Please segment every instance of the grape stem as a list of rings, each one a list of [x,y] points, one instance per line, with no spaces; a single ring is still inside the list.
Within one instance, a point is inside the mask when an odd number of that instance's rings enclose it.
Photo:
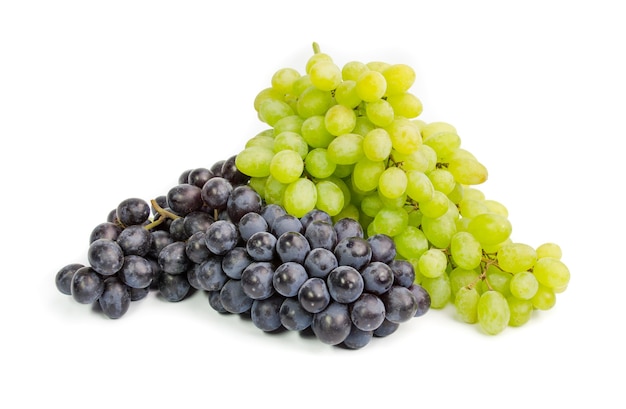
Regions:
[[[312,45],[314,54],[317,54],[321,52],[320,48],[318,44],[319,43],[313,42],[313,44]]]
[[[145,229],[149,230],[159,225],[168,219],[175,220],[181,217],[163,208],[157,203],[155,199],[152,199],[150,202],[152,206],[153,206],[155,210],[161,217],[144,226]]]

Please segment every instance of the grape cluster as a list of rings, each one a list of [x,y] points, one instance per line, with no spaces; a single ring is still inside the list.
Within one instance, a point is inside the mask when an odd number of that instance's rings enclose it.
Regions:
[[[552,308],[557,294],[565,290],[569,281],[569,270],[561,260],[561,251],[557,244],[547,243],[536,248],[511,240],[512,227],[506,206],[487,197],[475,186],[487,181],[488,170],[475,156],[461,146],[461,139],[455,127],[447,122],[428,122],[418,119],[423,109],[422,103],[410,90],[416,78],[415,71],[408,65],[374,61],[370,62],[350,61],[340,66],[314,43],[314,53],[306,63],[303,73],[293,68],[281,68],[274,73],[269,86],[258,93],[254,105],[259,119],[269,127],[249,139],[236,158],[237,169],[250,177],[250,184],[267,203],[283,206],[289,214],[300,217],[313,209],[322,209],[335,220],[348,217],[359,221],[368,238],[381,234],[392,237],[397,250],[397,258],[413,264],[417,282],[429,291],[433,308],[441,308],[453,302],[460,318],[469,323],[479,323],[485,332],[495,335],[508,326],[519,326],[528,321],[533,311]]]
[[[190,169],[181,174],[177,185],[149,203],[139,198],[126,199],[110,212],[106,221],[92,229],[87,253],[88,265],[68,264],[57,272],[55,279],[57,289],[82,304],[97,304],[105,315],[114,319],[122,317],[128,310],[132,301],[141,300],[153,289],[166,301],[178,302],[197,291],[205,293],[212,308],[220,313],[247,314],[256,327],[268,333],[280,330],[311,331],[324,343],[358,350],[368,344],[372,338],[390,335],[405,321],[425,314],[430,307],[430,296],[423,287],[415,283],[415,271],[411,263],[396,259],[396,246],[389,236],[378,234],[366,238],[360,224],[350,217],[334,221],[328,213],[318,209],[311,210],[299,218],[290,214],[280,205],[265,203],[260,194],[248,185],[249,177],[237,170],[234,156],[209,168]]]

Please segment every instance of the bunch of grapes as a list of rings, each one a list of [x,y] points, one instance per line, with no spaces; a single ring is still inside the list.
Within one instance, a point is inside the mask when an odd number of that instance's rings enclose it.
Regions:
[[[509,326],[521,326],[529,320],[534,310],[547,310],[555,304],[556,294],[566,290],[571,273],[561,259],[561,249],[555,243],[545,243],[536,248],[511,240],[512,227],[506,206],[488,198],[476,187],[487,180],[488,170],[475,156],[461,146],[461,140],[455,127],[447,122],[426,122],[418,118],[422,112],[422,103],[410,90],[417,75],[407,64],[350,61],[340,66],[314,43],[314,53],[306,63],[303,74],[292,68],[281,68],[272,76],[270,85],[258,93],[254,105],[259,118],[268,128],[249,139],[236,157],[236,167],[250,178],[249,183],[268,204],[280,205],[291,215],[301,217],[314,209],[323,210],[335,220],[350,218],[358,220],[368,238],[383,234],[393,239],[397,252],[396,259],[409,262],[416,271],[415,281],[429,292],[432,308],[441,308],[453,302],[460,319],[469,323],[478,323],[487,334],[497,334]]]
[[[395,243],[389,236],[378,234],[366,238],[361,226],[355,219],[345,218],[334,221],[328,213],[315,208],[298,218],[276,204],[267,204],[258,193],[248,185],[249,178],[236,168],[234,156],[209,168],[191,169],[182,173],[176,186],[149,203],[139,198],[126,199],[110,212],[106,220],[92,229],[87,254],[88,264],[71,263],[60,269],[54,277],[58,290],[82,304],[96,304],[107,317],[114,319],[120,318],[129,310],[131,302],[143,299],[153,289],[166,301],[179,302],[197,291],[205,293],[210,306],[219,313],[247,314],[255,326],[266,332],[282,330],[311,331],[322,343],[356,349],[364,347],[375,337],[385,337],[395,332],[401,323],[425,314],[430,307],[430,296],[424,288],[415,282],[415,270],[409,262],[396,259]]]

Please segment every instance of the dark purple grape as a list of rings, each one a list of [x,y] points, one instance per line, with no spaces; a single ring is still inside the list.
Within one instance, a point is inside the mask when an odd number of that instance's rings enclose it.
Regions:
[[[222,268],[225,274],[231,278],[236,279],[240,279],[242,273],[244,269],[254,261],[247,252],[246,248],[242,247],[235,247],[224,255],[222,258]]]
[[[228,280],[229,278],[223,271],[221,263],[221,257],[213,255],[206,259],[202,264],[200,264],[196,270],[197,279],[202,288],[207,291],[219,291]]]
[[[123,266],[124,254],[122,248],[113,240],[102,238],[95,241],[89,245],[88,252],[88,257],[89,263],[99,274],[107,276],[115,274]]]
[[[302,265],[311,248],[309,242],[304,236],[304,235],[298,232],[289,231],[282,234],[278,237],[275,245],[276,253],[282,262],[296,262]]]
[[[313,332],[320,341],[326,344],[333,345],[337,345],[341,343],[349,336],[352,325],[349,314],[347,305],[337,302],[331,302],[324,310],[315,314],[311,326]]]
[[[282,304],[279,312],[281,323],[287,330],[300,331],[310,327],[313,317],[312,313],[304,309],[299,301],[295,298],[285,298]]]
[[[151,232],[152,239],[151,240],[151,246],[147,256],[154,258],[158,258],[158,255],[163,248],[168,245],[174,242],[169,232],[162,230],[156,230]]]
[[[104,278],[94,270],[91,266],[86,266],[78,269],[73,275],[71,285],[71,294],[74,300],[82,304],[90,304],[96,301],[101,295],[104,289]]]
[[[159,276],[157,282],[159,294],[166,300],[170,302],[178,302],[182,300],[190,293],[191,287],[187,279],[186,274],[170,274],[166,272],[162,272]]]
[[[304,233],[304,229],[300,220],[296,217],[290,214],[285,214],[280,216],[275,219],[271,230],[274,235],[278,237],[284,233],[289,232],[293,232]]]
[[[130,287],[137,288],[146,288],[150,286],[154,277],[154,274],[152,270],[152,265],[148,260],[143,257],[135,255],[125,256],[123,265],[118,274],[123,283]]]
[[[215,177],[221,177],[222,175],[222,168],[225,161],[226,160],[220,160],[218,161],[217,161],[209,168]]]
[[[270,261],[274,259],[276,252],[276,237],[272,234],[268,232],[257,232],[250,237],[246,244],[246,248],[247,252],[252,259],[256,261]]]
[[[124,255],[134,255],[145,256],[150,251],[152,236],[149,231],[140,225],[133,225],[124,229],[119,235],[116,241],[118,245],[122,248]]]
[[[296,262],[285,262],[277,267],[274,272],[273,279],[273,287],[278,293],[286,297],[293,297],[297,296],[299,290],[303,283],[309,278],[305,269],[302,265]]]
[[[353,302],[363,293],[364,285],[364,281],[359,271],[352,267],[348,266],[338,266],[330,272],[326,279],[326,281],[329,293],[332,299],[338,302],[346,304]]]
[[[185,251],[188,259],[194,263],[199,264],[203,262],[212,254],[206,245],[205,236],[205,232],[199,231],[189,237],[189,238],[186,242]]]
[[[184,217],[180,217],[175,219],[170,222],[168,231],[173,241],[185,241],[190,237],[184,227],[184,221],[185,221]]]
[[[243,270],[241,278],[241,283],[243,290],[247,296],[253,299],[265,299],[272,295],[275,291],[272,283],[274,272],[274,268],[272,264],[268,262],[253,262]]]
[[[224,307],[222,304],[220,295],[222,291],[209,291],[208,294],[208,302],[212,309],[220,313],[226,313],[228,312]]]
[[[279,205],[275,204],[266,204],[262,209],[260,213],[265,220],[267,221],[268,225],[268,231],[272,231],[274,222],[277,218],[286,214],[284,208]]]
[[[365,331],[360,329],[353,325],[348,336],[341,345],[349,349],[354,350],[360,349],[364,347],[369,344],[373,337],[373,331]]]
[[[89,244],[98,239],[105,238],[116,241],[118,237],[122,230],[120,226],[114,223],[110,222],[103,222],[95,227],[92,231],[89,240]]]
[[[150,291],[151,287],[141,288],[136,288],[128,287],[131,302],[134,301],[138,301],[147,297]]]
[[[226,282],[220,291],[220,297],[223,308],[230,313],[241,314],[250,310],[254,300],[246,295],[246,294],[243,290],[242,284],[240,280],[231,279]]]
[[[321,220],[312,220],[305,229],[305,236],[309,242],[312,249],[317,248],[324,248],[332,251],[335,247],[337,243],[337,236],[336,231],[331,223]]]
[[[63,294],[67,295],[71,295],[71,291],[72,279],[75,272],[79,269],[86,266],[79,263],[73,263],[67,265],[63,267],[56,273],[55,278],[55,283],[58,290]]]
[[[381,325],[375,330],[374,331],[373,335],[376,337],[385,337],[390,335],[394,333],[399,328],[400,324],[395,322],[392,322],[386,319],[385,319]]]
[[[386,317],[387,320],[395,323],[402,323],[414,318],[418,308],[418,301],[416,297],[408,288],[399,286],[393,286],[386,293],[379,296],[385,305]]]
[[[123,226],[140,225],[147,221],[150,215],[151,209],[150,205],[145,200],[138,198],[131,198],[123,200],[117,207],[116,212],[116,217]]]
[[[209,208],[214,209],[224,209],[227,207],[228,199],[233,189],[232,185],[229,181],[222,177],[213,177],[206,182],[202,187],[201,194],[202,199]]]
[[[262,231],[269,231],[269,227],[267,222],[263,216],[258,213],[251,212],[242,216],[238,224],[238,230],[242,240],[247,241],[254,233]]]
[[[186,244],[182,241],[176,241],[164,247],[159,254],[158,259],[158,263],[161,269],[165,273],[174,275],[177,274],[181,274],[185,272],[189,266],[190,261],[186,254]]]
[[[364,293],[351,305],[351,319],[354,325],[359,329],[363,331],[372,331],[378,328],[382,324],[385,319],[386,315],[384,304],[378,296],[370,293]]]
[[[233,155],[224,161],[221,170],[221,176],[230,181],[234,186],[246,184],[250,177],[242,173],[237,167],[235,163],[236,161],[236,155]]]
[[[208,249],[214,254],[219,255],[223,255],[237,246],[239,239],[239,234],[235,225],[231,221],[217,220],[208,227],[205,234],[205,242]]]
[[[167,194],[167,200],[168,206],[171,210],[171,211],[180,216],[185,216],[190,213],[201,209],[203,205],[203,201],[201,195],[201,189],[197,186],[186,183],[182,183],[170,189]]]
[[[185,182],[202,188],[205,183],[214,176],[210,169],[199,167],[201,168],[195,168],[191,170],[188,175],[187,182]]]
[[[104,314],[111,319],[117,319],[123,316],[129,309],[131,301],[130,289],[116,276],[105,278],[103,286],[103,291],[98,300],[99,305]]]
[[[372,262],[360,271],[363,278],[365,291],[378,295],[381,295],[387,292],[394,284],[394,275],[392,270],[387,264],[380,262]]]
[[[180,184],[187,184],[189,179],[189,175],[193,169],[188,169],[184,171],[179,175],[178,182]]]
[[[415,317],[419,317],[425,314],[430,308],[431,304],[431,300],[430,295],[425,288],[420,285],[416,283],[408,287],[410,291],[414,294],[417,300],[418,306],[417,311],[416,309]]]
[[[323,279],[317,277],[313,277],[305,281],[298,292],[298,299],[303,308],[307,311],[313,313],[318,313],[327,307],[331,300],[326,283]]]
[[[360,270],[366,266],[371,260],[372,251],[368,241],[366,239],[356,236],[342,238],[337,244],[334,250],[334,253],[337,259],[339,265],[345,265],[350,266],[358,270]]]
[[[396,248],[395,243],[391,237],[387,235],[383,234],[377,234],[367,238],[368,241],[372,250],[372,261],[380,261],[388,264],[394,260],[396,256]]]
[[[409,261],[405,260],[393,260],[388,264],[392,271],[394,275],[394,284],[409,288],[413,285],[416,276],[414,266]]]
[[[363,238],[364,234],[363,229],[361,225],[357,220],[350,218],[344,218],[337,221],[334,225],[337,235],[337,241],[339,242],[345,238],[352,237],[358,237]]]
[[[205,232],[208,228],[214,221],[213,217],[208,213],[204,211],[198,210],[199,211],[194,211],[186,215],[183,220],[183,228],[185,233],[188,237],[192,236],[195,232]]]
[[[324,248],[314,248],[309,252],[304,261],[304,266],[309,276],[325,279],[330,272],[331,271],[338,266],[338,262],[333,252]]]
[[[254,325],[263,331],[268,332],[275,331],[282,327],[280,316],[280,309],[285,298],[277,294],[276,294],[264,299],[255,299],[251,307],[251,320]]]
[[[322,221],[331,224],[333,223],[332,218],[329,214],[321,210],[317,209],[313,209],[300,218],[300,220],[305,230],[311,222],[316,221]]]
[[[260,195],[250,187],[246,185],[242,185],[234,188],[229,197],[227,203],[227,211],[230,218],[233,223],[238,223],[243,215],[250,212],[260,213],[262,206],[262,199]]]

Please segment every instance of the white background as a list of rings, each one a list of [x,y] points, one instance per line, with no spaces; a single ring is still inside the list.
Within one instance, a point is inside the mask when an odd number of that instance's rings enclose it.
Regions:
[[[0,407],[25,408],[44,403],[66,408],[255,406],[260,405],[334,408],[383,405],[387,407],[571,407],[623,408],[624,354],[624,219],[623,210],[625,79],[623,6],[617,1],[432,2],[370,1],[260,1],[256,2],[160,1],[60,1],[4,1],[0,7],[0,107],[2,218],[0,314]],[[202,295],[172,305],[153,296],[135,304],[121,320],[110,320],[56,291],[53,280],[58,269],[71,262],[85,262],[89,233],[120,201],[130,196],[150,199],[167,191],[186,168],[207,167],[238,152],[249,138],[265,128],[251,106],[256,93],[267,86],[274,71],[287,66],[303,70],[314,40],[341,65],[349,60],[399,62],[413,66],[418,76],[412,91],[424,102],[423,121],[446,121],[456,126],[466,148],[485,163],[491,176],[480,189],[509,208],[514,240],[536,245],[549,241],[560,243],[573,278],[551,311],[538,313],[526,326],[491,337],[455,320],[452,309],[432,311],[358,351],[345,351],[293,333],[267,335],[239,317],[216,314]]]

